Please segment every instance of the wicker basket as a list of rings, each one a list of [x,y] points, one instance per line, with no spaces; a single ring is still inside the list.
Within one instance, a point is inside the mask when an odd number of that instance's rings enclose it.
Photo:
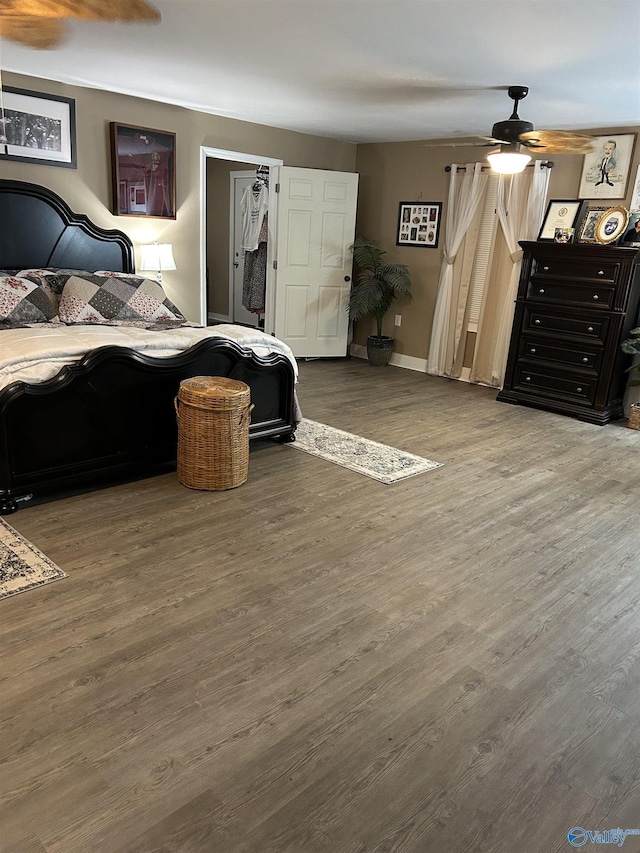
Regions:
[[[636,430],[640,430],[640,403],[635,403],[630,405],[629,413],[628,426]]]
[[[179,482],[190,488],[206,490],[224,490],[237,487],[246,481],[248,474],[250,413],[253,407],[250,403],[250,389],[245,383],[223,377],[199,376],[181,381],[175,402],[178,430],[177,473]]]

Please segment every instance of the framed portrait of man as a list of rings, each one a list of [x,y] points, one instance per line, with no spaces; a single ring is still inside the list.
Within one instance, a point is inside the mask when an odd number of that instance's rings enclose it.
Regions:
[[[594,137],[593,150],[584,156],[584,160],[578,196],[582,198],[593,199],[624,198],[628,181],[635,139],[635,134],[620,134]]]

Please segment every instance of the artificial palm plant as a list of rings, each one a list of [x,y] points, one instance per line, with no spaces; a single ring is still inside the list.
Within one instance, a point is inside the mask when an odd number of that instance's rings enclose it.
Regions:
[[[356,284],[352,289],[348,306],[349,316],[352,321],[368,316],[375,317],[377,334],[368,337],[368,354],[370,362],[380,365],[388,363],[393,345],[393,338],[382,335],[383,320],[393,301],[400,296],[411,297],[411,281],[407,265],[383,263],[383,256],[387,253],[378,247],[374,242],[358,234],[351,248],[357,270]],[[376,353],[386,352],[386,357],[376,358]]]

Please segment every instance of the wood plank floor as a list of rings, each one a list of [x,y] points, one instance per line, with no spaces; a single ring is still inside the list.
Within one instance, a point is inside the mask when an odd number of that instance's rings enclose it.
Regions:
[[[640,433],[620,424],[600,427],[544,412],[495,402],[495,391],[354,360],[302,363],[299,395],[305,416],[445,463],[443,468],[388,486],[292,449],[269,442],[251,451],[249,482],[233,492],[209,493],[183,489],[172,474],[25,509],[6,519],[68,573],[69,578],[0,602],[3,665],[0,686],[1,758],[0,849],[5,853],[468,853],[551,853],[569,850],[567,831],[576,824],[587,829],[640,828]],[[629,837],[623,849],[640,851],[640,838]]]

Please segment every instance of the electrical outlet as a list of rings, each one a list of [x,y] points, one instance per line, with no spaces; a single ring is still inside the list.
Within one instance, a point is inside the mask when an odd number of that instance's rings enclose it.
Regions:
[[[395,325],[396,327],[400,327],[401,325],[401,315],[395,315]]]

